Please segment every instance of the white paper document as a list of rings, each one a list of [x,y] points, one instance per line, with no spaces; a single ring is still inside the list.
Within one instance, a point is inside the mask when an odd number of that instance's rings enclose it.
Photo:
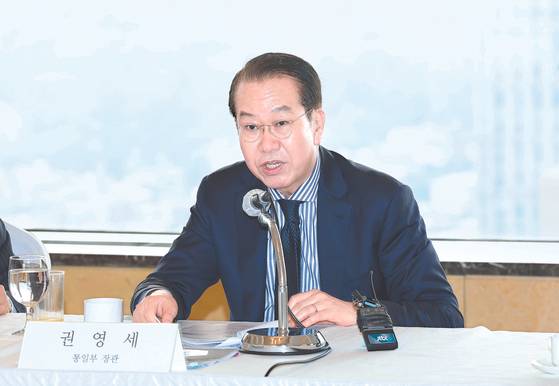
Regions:
[[[251,322],[207,321],[192,321],[188,320],[179,322],[183,347],[188,348],[220,348],[227,349],[240,348],[241,340],[246,331],[257,328],[268,328],[277,327],[278,320],[264,323]]]

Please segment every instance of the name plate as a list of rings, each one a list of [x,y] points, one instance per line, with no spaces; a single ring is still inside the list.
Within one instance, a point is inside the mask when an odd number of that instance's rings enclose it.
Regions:
[[[106,323],[36,322],[27,323],[18,365],[19,368],[34,369],[48,369],[90,371],[130,371],[153,372],[186,371],[184,356],[177,324]]]

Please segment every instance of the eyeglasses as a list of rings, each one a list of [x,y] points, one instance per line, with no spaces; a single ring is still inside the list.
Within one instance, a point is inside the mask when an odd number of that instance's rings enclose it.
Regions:
[[[290,120],[279,120],[269,124],[262,124],[258,125],[253,123],[247,123],[237,122],[237,127],[240,138],[246,142],[255,142],[260,138],[265,127],[269,127],[271,134],[278,139],[287,139],[291,134],[294,126],[294,122],[307,114],[310,110],[310,109],[295,118]]]

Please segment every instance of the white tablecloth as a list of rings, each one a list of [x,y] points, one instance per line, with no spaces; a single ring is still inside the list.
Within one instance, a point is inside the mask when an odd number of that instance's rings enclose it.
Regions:
[[[242,354],[229,360],[204,369],[192,370],[182,374],[126,373],[59,371],[37,371],[16,369],[22,337],[9,335],[24,322],[20,315],[6,315],[0,317],[0,385],[100,385],[104,384],[161,385],[323,385],[331,384],[414,385],[559,385],[559,376],[546,375],[533,368],[530,363],[535,359],[549,359],[549,334],[498,331],[494,332],[482,327],[462,329],[395,328],[400,347],[395,351],[367,352],[356,327],[347,328],[335,327],[326,328],[323,332],[333,349],[331,354],[317,361],[302,365],[283,366],[276,369],[268,379],[262,376],[274,362],[297,359],[293,357],[277,357]]]

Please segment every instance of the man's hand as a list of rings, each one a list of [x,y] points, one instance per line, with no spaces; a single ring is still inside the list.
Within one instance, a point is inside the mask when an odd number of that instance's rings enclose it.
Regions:
[[[352,303],[340,300],[326,293],[319,290],[312,290],[307,292],[295,294],[289,300],[288,305],[294,314],[302,323],[306,327],[319,323],[333,323],[339,326],[350,326],[356,324],[356,311]],[[290,324],[294,326],[293,320],[290,320]]]
[[[7,314],[10,310],[10,303],[4,288],[3,285],[0,285],[0,315]]]
[[[136,307],[133,313],[133,321],[136,322],[153,323],[157,322],[172,323],[178,312],[178,304],[169,291],[165,290],[157,290],[144,298]]]

